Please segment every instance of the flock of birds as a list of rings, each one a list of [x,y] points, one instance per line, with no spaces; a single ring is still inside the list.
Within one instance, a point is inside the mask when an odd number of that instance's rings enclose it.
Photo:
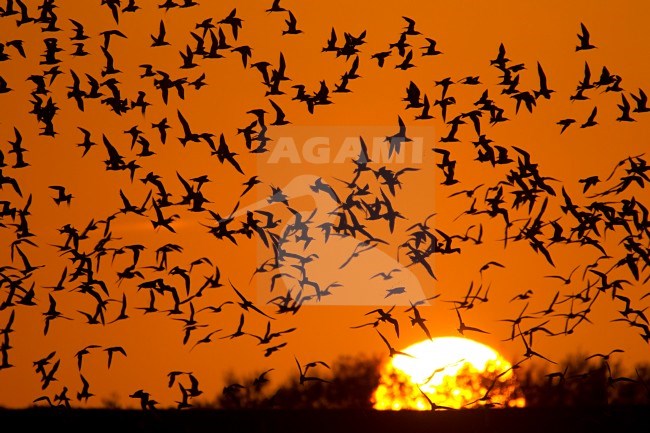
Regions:
[[[31,175],[28,151],[35,151],[34,143],[26,143],[15,126],[8,147],[0,146],[0,226],[4,239],[9,238],[11,263],[0,266],[0,375],[11,375],[17,320],[27,308],[41,310],[44,336],[65,321],[81,321],[86,326],[105,326],[143,314],[163,314],[182,323],[182,342],[189,350],[224,339],[255,338],[267,358],[288,347],[286,336],[298,328],[275,329],[273,320],[282,315],[297,315],[305,302],[316,302],[343,289],[338,282],[325,286],[310,276],[310,268],[318,265],[318,254],[298,254],[290,246],[308,247],[314,238],[353,237],[359,245],[340,267],[363,258],[363,252],[389,243],[382,239],[409,217],[393,206],[402,188],[409,188],[402,176],[419,169],[408,167],[396,171],[388,164],[373,162],[363,138],[359,140],[359,156],[348,164],[350,179],[337,189],[321,178],[309,185],[314,194],[324,194],[336,204],[333,222],[319,224],[295,210],[283,189],[250,172],[253,163],[272,149],[274,142],[268,132],[291,123],[280,104],[302,105],[312,115],[350,91],[364,57],[368,75],[375,68],[411,69],[420,58],[443,55],[434,39],[423,36],[412,18],[403,17],[405,26],[384,52],[363,53],[367,33],[341,35],[334,28],[321,51],[350,66],[332,87],[323,79],[316,90],[298,83],[290,86],[295,96],[289,97],[288,63],[281,52],[276,64],[253,57],[252,47],[236,42],[246,27],[236,8],[226,16],[199,21],[186,35],[193,42],[180,49],[178,71],[164,71],[154,64],[142,64],[138,76],[143,83],[137,95],[125,94],[121,86],[128,73],[118,70],[119,60],[111,51],[116,40],[128,38],[119,24],[125,15],[153,13],[138,1],[102,0],[99,13],[111,14],[113,26],[97,35],[88,33],[80,19],[59,20],[61,7],[53,0],[29,7],[22,0],[6,0],[0,8],[1,26],[16,26],[16,33],[42,36],[41,70],[25,78],[35,86],[31,92],[32,115],[44,140],[56,140],[58,115],[75,116],[92,104],[102,106],[116,118],[138,110],[143,120],[124,132],[131,149],[106,131],[98,132],[79,126],[80,165],[89,153],[105,154],[104,169],[143,185],[142,197],[129,197],[116,185],[123,206],[106,215],[94,215],[84,226],[65,225],[57,229],[61,242],[53,247],[67,261],[56,284],[44,286],[40,278],[46,265],[34,263],[29,253],[44,247],[32,225],[31,201],[44,199],[42,193],[24,190],[24,180]],[[591,322],[590,317],[596,303],[612,302],[619,312],[615,320],[628,324],[646,343],[650,342],[650,326],[641,304],[650,294],[631,291],[650,281],[650,219],[646,202],[650,168],[642,154],[618,160],[606,178],[596,175],[581,179],[582,193],[573,195],[547,175],[525,148],[495,144],[487,135],[488,129],[512,120],[522,107],[532,114],[540,102],[558,98],[540,63],[536,64],[539,86],[525,90],[519,80],[526,65],[510,60],[503,43],[489,63],[500,75],[500,82],[488,85],[480,75],[436,80],[439,96],[427,95],[412,80],[406,90],[404,111],[416,110],[415,123],[441,119],[448,132],[431,145],[436,156],[435,169],[453,200],[466,199],[466,210],[457,217],[474,221],[459,231],[432,225],[431,216],[413,224],[399,235],[398,259],[435,279],[434,256],[459,254],[463,249],[482,244],[484,225],[503,228],[503,244],[523,242],[555,268],[554,250],[571,243],[599,256],[593,263],[576,266],[567,274],[546,276],[562,284],[543,311],[529,311],[532,289],[510,299],[523,305],[517,317],[504,319],[510,326],[507,339],[522,343],[522,362],[535,357],[554,362],[534,349],[534,336],[562,337]],[[183,243],[169,243],[155,247],[155,260],[146,260],[150,247],[114,233],[116,221],[132,216],[150,222],[152,229],[175,233],[175,223],[190,212],[208,217],[207,236],[237,245],[251,238],[263,245],[272,255],[252,273],[270,275],[272,293],[279,279],[288,278],[297,283],[264,305],[256,305],[242,288],[222,279],[228,265],[204,256],[182,266]],[[188,89],[201,92],[211,79],[202,68],[208,62],[230,57],[241,58],[243,73],[259,75],[268,106],[249,110],[250,123],[236,129],[236,138],[196,130],[179,107],[171,118],[144,122],[149,106],[185,100]],[[203,142],[220,163],[218,176],[244,176],[240,195],[231,212],[216,209],[202,187],[216,178],[211,174],[170,180],[155,173],[149,163],[173,134],[183,147]],[[94,397],[83,371],[83,359],[104,352],[108,367],[129,353],[126,347],[90,344],[75,353],[81,383],[75,397],[65,384],[52,393],[64,355],[55,350],[32,363],[43,392],[33,402],[68,407]],[[634,122],[650,110],[645,92],[628,93],[621,87],[622,77],[603,67],[597,79],[592,78],[588,62],[571,101],[589,101],[596,90],[620,96],[618,123]],[[402,353],[390,342],[385,326],[399,339],[404,314],[431,339],[423,304],[441,294],[424,299],[412,299],[402,314],[391,308],[373,308],[353,328],[373,328],[392,356]],[[485,272],[507,265],[492,260],[480,268],[481,284],[472,282],[464,296],[444,299],[456,312],[459,335],[490,332],[465,322],[466,312],[488,301],[490,285],[482,283]],[[494,178],[464,190],[457,176],[455,156],[461,133],[474,134],[475,161],[466,162],[493,168]],[[152,51],[175,44],[165,32],[181,9],[201,7],[198,2],[166,0],[156,7],[166,11],[151,39]],[[196,375],[188,371],[170,371],[168,387],[179,387],[178,409],[192,407],[192,399],[204,394]],[[5,66],[40,53],[28,52],[21,38],[0,42],[0,63]],[[300,18],[275,0],[265,12],[284,17],[283,38],[301,38]],[[300,384],[327,380],[324,361],[301,362],[295,356]],[[394,134],[386,137],[390,154],[403,152],[412,140],[402,112]],[[460,111],[452,90],[459,85],[485,89],[468,111]],[[266,189],[272,211],[261,209],[239,211],[240,202],[252,191]],[[559,118],[559,135],[571,127],[590,128],[599,125],[597,105],[587,119]],[[82,206],[63,184],[50,185],[56,205]],[[81,74],[73,59],[87,57],[104,64],[100,72]],[[129,395],[150,410],[159,404],[151,393],[139,388]],[[0,97],[5,105],[20,96],[0,73]],[[595,50],[587,28],[582,24],[575,52]],[[396,268],[374,274],[367,283],[390,282],[403,270]],[[252,314],[268,320],[265,331],[257,333],[246,324]],[[238,323],[226,323],[215,318],[227,308],[238,309]],[[64,306],[56,302],[62,292],[74,292],[80,301]],[[205,302],[208,292],[228,294],[220,305]],[[244,386],[236,383],[227,385],[222,392],[235,398]],[[400,286],[386,290],[386,302],[406,291]],[[132,306],[138,291],[147,292],[149,303]],[[59,101],[66,98],[75,102],[69,110],[61,110]],[[605,236],[618,236],[620,246],[605,244]],[[267,382],[269,369],[256,379],[255,387]],[[610,376],[611,383],[638,379]],[[127,264],[115,271],[118,256]]]

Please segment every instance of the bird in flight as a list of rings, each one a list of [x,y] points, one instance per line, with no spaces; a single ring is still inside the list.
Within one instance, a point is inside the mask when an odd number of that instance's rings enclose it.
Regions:
[[[284,35],[290,34],[291,35],[295,35],[303,33],[303,31],[302,30],[297,28],[297,20],[292,11],[287,11],[289,17],[285,22],[287,26],[287,29],[283,30],[282,33]]]
[[[558,121],[557,124],[562,126],[560,133],[561,134],[570,126],[576,122],[576,120],[571,118],[566,118]]]
[[[319,365],[329,369],[330,368],[328,364],[322,361],[315,361],[308,363],[303,366],[299,361],[297,357],[294,356],[295,361],[299,371],[299,381],[300,385],[304,385],[307,382],[313,381],[329,383],[331,381],[315,376],[309,376],[308,374],[309,370],[315,368]]]
[[[565,277],[561,275],[546,275],[545,278],[551,278],[558,279],[564,282],[565,286],[571,284],[571,277],[580,266],[578,265],[571,271],[567,277]]]
[[[389,350],[389,357],[392,358],[397,355],[407,356],[412,358],[413,356],[407,353],[398,350],[393,347],[381,332],[377,330],[377,332]]]
[[[250,301],[243,296],[242,293],[237,290],[233,284],[229,281],[232,288],[240,299],[240,303],[239,301],[238,304],[243,310],[247,311],[251,310],[256,312],[270,319],[276,319],[273,317],[269,316],[257,307]]]
[[[54,202],[58,205],[59,205],[64,202],[69,206],[72,198],[74,196],[70,193],[66,193],[66,189],[64,186],[56,185],[52,185],[48,187],[54,190],[58,193],[57,197],[53,197]]]
[[[578,34],[579,41],[580,45],[576,46],[576,51],[590,50],[596,48],[596,46],[592,45],[590,41],[590,34],[585,25],[581,22],[581,33]]]
[[[394,278],[393,274],[401,271],[402,270],[398,268],[394,268],[396,269],[393,269],[388,272],[380,272],[370,277],[370,279],[374,279],[375,278],[380,277],[384,280],[389,280],[393,278]]]
[[[389,143],[389,147],[388,156],[391,157],[393,153],[399,154],[401,150],[402,144],[413,141],[406,134],[406,127],[401,117],[402,116],[398,116],[398,121],[399,129],[397,133],[391,136],[386,137],[385,141]]]
[[[488,334],[489,332],[483,330],[475,327],[467,326],[462,319],[459,309],[456,307],[453,309],[455,309],[459,322],[459,328],[457,329],[460,334],[464,336],[466,331],[469,331],[483,333]]]
[[[103,350],[106,351],[108,355],[107,362],[107,367],[110,369],[112,362],[114,353],[119,353],[126,357],[127,356],[126,352],[124,348],[120,346],[111,346],[113,347],[108,347]]]
[[[595,121],[595,120],[597,113],[598,112],[597,107],[594,107],[590,115],[586,121],[581,125],[581,128],[586,128],[595,126],[599,123]]]

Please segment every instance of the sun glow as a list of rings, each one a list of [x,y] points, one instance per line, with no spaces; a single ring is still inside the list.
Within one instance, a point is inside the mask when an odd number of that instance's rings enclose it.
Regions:
[[[383,366],[379,385],[373,396],[374,409],[385,410],[431,410],[433,405],[455,409],[488,405],[498,407],[524,407],[525,401],[516,380],[511,364],[490,347],[466,338],[448,337],[440,337],[414,344],[403,351],[413,357],[397,355]]]

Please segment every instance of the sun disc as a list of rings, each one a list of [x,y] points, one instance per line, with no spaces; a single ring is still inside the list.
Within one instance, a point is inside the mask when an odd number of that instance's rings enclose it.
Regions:
[[[440,337],[415,343],[402,351],[411,356],[397,355],[385,365],[382,372],[380,385],[373,396],[375,409],[412,409],[427,410],[431,406],[423,394],[437,405],[454,408],[458,408],[488,403],[510,406],[521,406],[525,404],[512,373],[512,365],[496,351],[488,346],[466,338],[452,337]],[[490,387],[490,400],[484,396]],[[492,381],[499,385],[491,388]]]

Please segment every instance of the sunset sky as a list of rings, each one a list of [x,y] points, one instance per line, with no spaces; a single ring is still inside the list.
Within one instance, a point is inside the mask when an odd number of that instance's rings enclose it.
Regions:
[[[427,338],[420,326],[412,326],[410,304],[423,300],[418,308],[432,336],[460,336],[456,306],[465,324],[487,332],[466,331],[464,335],[492,347],[513,363],[531,354],[511,323],[521,315],[519,333],[540,325],[555,335],[535,331],[531,350],[557,363],[572,355],[625,351],[612,357],[626,368],[650,359],[643,311],[650,303],[650,224],[642,209],[650,207],[645,171],[633,172],[647,157],[650,114],[634,112],[641,88],[650,93],[649,34],[645,31],[650,5],[643,1],[609,2],[461,2],[280,1],[281,11],[270,11],[273,1],[207,2],[186,8],[159,8],[160,1],[139,0],[136,12],[122,12],[129,2],[122,0],[115,19],[103,1],[56,0],[53,18],[16,25],[22,14],[0,13],[0,76],[10,90],[0,94],[0,149],[4,158],[0,196],[0,326],[3,357],[12,367],[0,369],[0,406],[27,407],[40,396],[52,397],[66,387],[76,407],[99,407],[109,400],[137,408],[130,395],[142,388],[164,407],[174,407],[181,392],[167,383],[170,371],[191,372],[200,382],[203,400],[213,400],[228,383],[229,374],[247,378],[266,370],[273,385],[299,375],[295,360],[334,362],[340,355],[389,355],[378,329],[397,350]],[[415,246],[413,225],[425,222],[442,250],[426,256],[435,278],[410,259],[431,241]],[[534,203],[513,207],[523,164],[528,168],[526,184],[539,175],[550,188],[537,190]],[[471,116],[480,122],[480,134],[508,152],[509,164],[477,161],[479,137]],[[594,229],[571,232],[578,224],[566,207],[563,188],[579,210],[599,217]],[[193,53],[194,67],[184,67],[183,57],[202,39],[210,52],[211,34],[223,40],[216,59]],[[407,91],[412,83],[429,102],[431,119],[418,119],[423,108],[408,108]],[[296,313],[279,313],[272,299],[300,293],[307,298]],[[554,266],[521,234],[543,210],[536,238],[550,253]],[[45,372],[60,360],[55,380],[44,390],[35,362],[54,352]],[[82,313],[95,314],[98,297],[79,291],[90,280],[104,307],[105,323],[89,324]],[[386,137],[398,134],[401,120],[411,141],[390,157]],[[391,309],[399,324],[399,339],[390,323],[357,327],[377,320],[371,310]],[[351,196],[362,136],[371,161],[355,182],[361,190]],[[254,217],[262,227],[219,237],[218,220],[233,217],[226,229],[239,230]],[[501,187],[510,225],[508,229],[501,214],[491,214],[489,202]],[[504,85],[497,55],[502,45],[516,85]],[[485,91],[507,121],[491,122],[491,111],[476,103]],[[609,226],[595,200],[615,210],[628,223]],[[571,100],[584,77],[586,63],[596,86],[584,90],[585,100]],[[266,344],[247,334],[233,338],[243,317],[242,332],[263,337],[270,321],[271,332],[286,331]],[[181,178],[207,201],[192,211]],[[34,108],[39,98],[46,107],[49,99],[57,106],[50,121],[54,135],[47,135],[48,113]],[[61,315],[43,335],[51,295]],[[103,101],[117,90],[127,110],[119,114]],[[276,86],[264,84],[261,62],[268,62],[269,82],[280,74],[281,57],[287,65]],[[396,45],[408,25],[406,17],[415,21],[402,58]],[[540,87],[538,63],[546,76],[551,99],[533,96]],[[172,293],[146,283],[159,279],[176,290],[180,303],[176,315]],[[589,30],[592,49],[577,50],[582,23]],[[454,183],[445,181],[444,151],[455,162]],[[83,92],[83,112],[71,96],[74,73]],[[66,245],[66,224],[81,235],[92,222],[98,227]],[[74,398],[82,388],[81,372],[94,395],[85,403]],[[39,20],[41,1],[24,0],[30,18]],[[274,238],[288,254],[274,270]],[[136,126],[154,154],[147,156],[142,143],[126,132]],[[140,215],[125,212],[120,192],[136,207],[146,204]],[[325,51],[334,28],[337,48],[352,47],[352,53]],[[512,96],[528,92],[535,102],[531,112]],[[64,186],[71,203],[56,203],[53,186]],[[158,84],[166,73],[172,83],[166,104]],[[402,171],[392,192],[381,173]],[[171,220],[170,229],[152,225],[158,210]],[[234,287],[262,312],[242,309]],[[453,81],[446,91],[447,112],[444,121],[440,102],[446,77]],[[199,290],[219,268],[221,286]],[[169,126],[165,143],[153,125],[166,118]],[[90,98],[89,76],[101,83],[99,98]],[[183,144],[182,117],[197,137]],[[561,368],[533,355],[528,361],[555,371]],[[167,45],[151,46],[163,22]],[[489,286],[489,300],[462,309],[464,300],[484,297]],[[107,142],[124,158],[111,167]],[[82,128],[89,131],[93,145],[84,156]],[[553,242],[554,222],[571,241]],[[634,121],[620,121],[624,96]],[[236,40],[226,17],[242,19]],[[462,120],[454,142],[447,142],[454,119]],[[154,182],[142,182],[149,175],[162,181],[169,205]],[[255,141],[248,148],[243,130],[253,124]],[[427,38],[434,40],[439,54],[426,57]],[[76,40],[73,20],[81,24],[88,38]],[[92,344],[84,358],[80,373],[75,353]],[[127,354],[114,353],[109,369],[107,347],[122,347]],[[245,68],[236,47],[251,47]],[[584,192],[584,179],[597,175],[601,181]],[[156,249],[171,247],[164,268]],[[290,10],[300,33],[287,33]],[[453,237],[454,252],[445,253],[445,234]],[[145,314],[152,292],[159,311]],[[614,191],[628,175],[636,176],[622,192]],[[91,258],[92,275],[79,263],[84,255]],[[328,104],[318,103],[324,84],[329,89]],[[348,225],[353,215],[365,227],[352,231]],[[391,207],[400,214],[391,228],[387,216]],[[141,90],[148,105],[143,113],[136,103]],[[346,73],[348,92],[334,92]],[[595,126],[582,128],[596,106]],[[373,55],[390,51],[382,68]],[[53,37],[61,51],[45,55]],[[273,104],[279,106],[289,123],[282,125]],[[413,68],[398,69],[411,52]],[[264,109],[265,133],[254,110]],[[576,120],[561,135],[561,119]],[[255,152],[261,135],[267,140],[264,152]],[[310,103],[295,97],[302,84]],[[235,156],[222,161],[224,142]],[[477,85],[461,84],[466,77],[480,77]],[[88,55],[72,56],[80,42]],[[260,181],[242,196],[251,177]],[[324,291],[331,292],[317,299],[314,282]],[[357,78],[347,74],[358,59]],[[197,25],[210,17],[212,30]],[[117,71],[106,70],[108,54]],[[558,293],[552,312],[542,314]],[[144,64],[152,65],[152,76],[145,76]],[[16,130],[23,140],[16,154]],[[205,85],[190,85],[204,74]],[[184,345],[186,327],[194,328]],[[26,269],[22,254],[35,269]]]

